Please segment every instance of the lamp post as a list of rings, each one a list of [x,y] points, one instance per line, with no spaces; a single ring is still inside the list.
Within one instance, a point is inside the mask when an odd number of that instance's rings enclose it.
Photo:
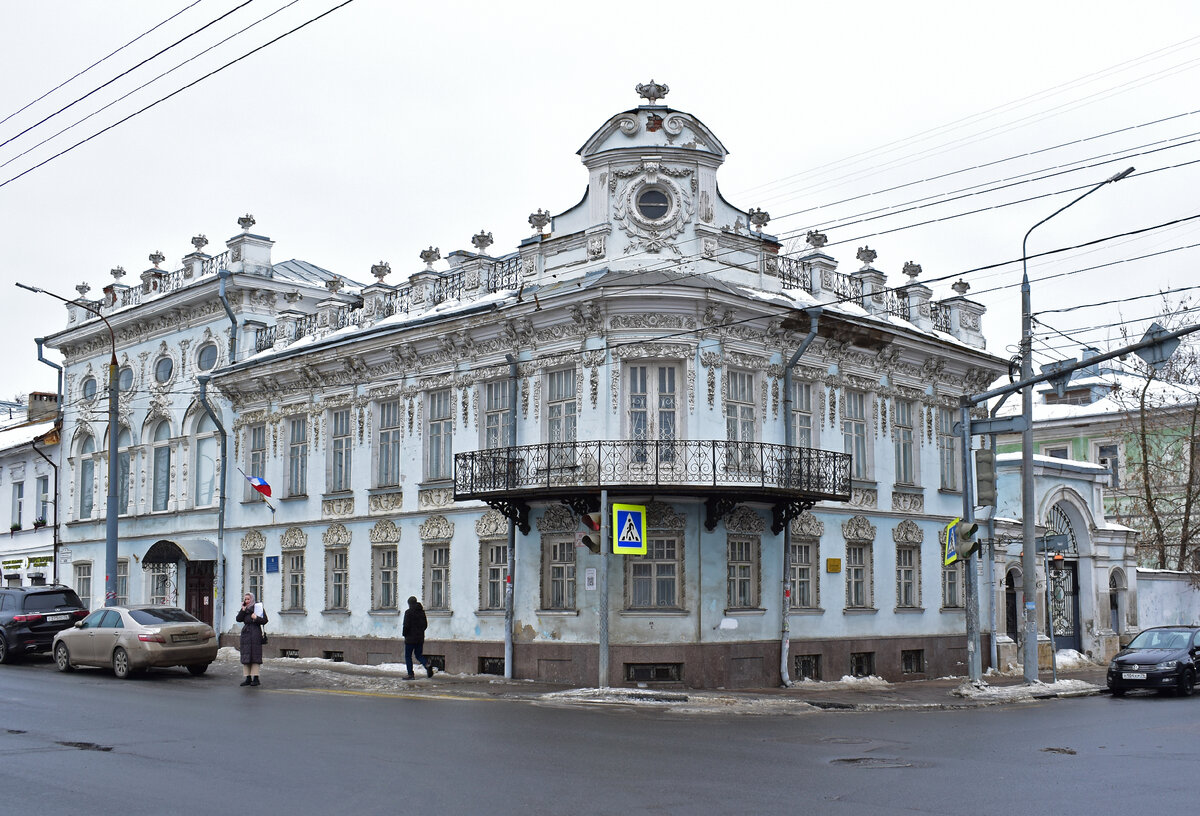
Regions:
[[[17,282],[16,286],[29,291],[48,295],[70,305],[77,305],[96,315],[105,325],[110,335],[111,355],[109,366],[108,419],[109,450],[108,463],[108,487],[106,509],[105,591],[105,606],[116,605],[117,597],[118,521],[118,403],[119,399],[118,366],[114,333],[110,323],[99,310],[79,300],[70,300],[47,290]]]
[[[1022,433],[1022,590],[1024,598],[1024,646],[1023,651],[1024,679],[1029,684],[1038,680],[1037,641],[1035,523],[1033,464],[1033,436],[1032,421],[1033,385],[1029,384],[1022,391],[1022,415],[1024,422]],[[1020,354],[1021,358],[1021,379],[1027,381],[1033,377],[1030,289],[1027,267],[1027,240],[1034,230],[1105,185],[1122,180],[1133,172],[1135,168],[1131,167],[1098,184],[1031,227],[1024,237],[1022,247],[1023,277],[1021,287],[1021,304],[1022,316]]]

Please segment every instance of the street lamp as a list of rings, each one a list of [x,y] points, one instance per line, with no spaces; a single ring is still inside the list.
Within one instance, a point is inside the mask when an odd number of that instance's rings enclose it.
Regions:
[[[1028,684],[1038,680],[1037,647],[1035,522],[1033,471],[1033,434],[1032,421],[1033,385],[1029,384],[1022,390],[1022,415],[1024,423],[1022,434],[1022,588],[1024,599],[1024,646],[1023,650],[1024,678]],[[1020,353],[1021,359],[1021,380],[1030,380],[1033,376],[1030,289],[1027,267],[1027,242],[1030,234],[1037,228],[1107,184],[1120,181],[1135,171],[1131,167],[1098,184],[1031,227],[1024,237],[1022,248],[1023,277],[1021,287],[1022,324]]]
[[[109,366],[109,423],[108,488],[106,510],[105,593],[105,606],[114,606],[117,600],[118,516],[118,496],[117,491],[118,471],[118,363],[116,354],[115,335],[109,321],[97,310],[81,300],[70,300],[47,290],[17,282],[15,286],[29,291],[48,295],[70,305],[78,305],[100,318],[110,333],[111,355]]]

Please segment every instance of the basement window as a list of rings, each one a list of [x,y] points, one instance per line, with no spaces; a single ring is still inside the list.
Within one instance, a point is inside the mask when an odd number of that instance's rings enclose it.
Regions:
[[[630,682],[681,682],[683,663],[630,663],[625,665],[625,681]]]
[[[797,679],[817,681],[821,681],[821,656],[818,654],[802,654],[794,656],[794,673]]]

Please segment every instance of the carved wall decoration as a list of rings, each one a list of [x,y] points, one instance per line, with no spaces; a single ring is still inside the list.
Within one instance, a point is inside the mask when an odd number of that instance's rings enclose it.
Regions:
[[[810,539],[819,539],[823,535],[825,527],[824,522],[817,518],[810,512],[806,511],[795,518],[792,522],[792,532],[793,538]]]
[[[588,237],[587,254],[589,260],[596,260],[605,257],[605,236],[601,235],[596,235]]]
[[[893,539],[896,544],[919,544],[923,543],[923,531],[915,522],[910,519],[905,519],[893,529]]]
[[[686,518],[676,512],[672,506],[658,501],[651,501],[647,506],[647,529],[662,530],[684,530],[686,526]]]
[[[590,394],[590,400],[592,409],[596,409],[598,404],[598,394],[600,367],[604,364],[605,356],[603,351],[591,351],[583,353],[583,363],[589,370]]]
[[[557,533],[567,533],[575,531],[578,527],[579,521],[566,505],[558,504],[548,506],[544,513],[536,520],[536,527],[541,534]]]
[[[475,530],[477,537],[482,540],[506,538],[508,530],[508,520],[495,509],[489,509],[476,521]]]
[[[351,542],[351,533],[342,523],[336,523],[329,526],[322,536],[323,545],[327,548],[343,548],[348,546]]]
[[[897,492],[892,493],[892,511],[919,514],[924,514],[924,497],[923,493]]]
[[[243,537],[240,544],[242,552],[260,552],[265,550],[266,543],[265,536],[259,530],[250,530]]]
[[[716,371],[721,365],[721,353],[718,351],[705,351],[700,353],[700,359],[701,365],[707,369],[706,373],[707,379],[707,402],[709,407],[713,409],[715,402],[716,380]]]
[[[371,514],[398,512],[402,509],[403,503],[403,493],[399,491],[395,492],[390,492],[373,494],[368,497],[368,512]]]
[[[427,519],[419,528],[419,537],[423,542],[438,541],[449,541],[454,535],[454,524],[441,515],[436,515]]]
[[[960,311],[959,314],[961,327],[969,330],[980,331],[980,316],[972,312]]]
[[[401,535],[400,530],[391,519],[385,519],[377,522],[372,528],[369,533],[369,539],[372,544],[384,544],[399,543]]]
[[[674,239],[682,233],[685,224],[690,223],[693,217],[692,195],[689,189],[677,183],[674,179],[692,176],[691,168],[674,168],[648,159],[635,168],[613,170],[613,183],[619,179],[628,179],[619,190],[614,191],[614,220],[631,240],[624,252],[643,251],[655,254],[665,248],[680,256],[682,252],[674,243]],[[660,218],[649,220],[639,210],[636,203],[639,195],[647,186],[664,190],[668,201],[667,212]]]
[[[294,550],[302,550],[306,548],[308,543],[308,538],[306,533],[299,527],[290,527],[284,532],[280,542],[281,550],[287,551]]]
[[[354,507],[355,501],[353,496],[349,496],[322,500],[322,518],[328,518],[349,517],[354,514]]]
[[[420,489],[418,492],[418,509],[423,510],[444,508],[453,505],[454,489],[447,487],[439,487],[437,488]]]
[[[690,413],[694,411],[694,383],[695,373],[691,364],[695,352],[692,346],[685,344],[659,343],[642,343],[618,347],[613,350],[614,363],[611,367],[611,401],[614,414],[619,411],[621,367],[618,362],[628,359],[667,359],[674,358],[683,360],[687,371]]]
[[[876,529],[863,515],[855,515],[843,523],[842,528],[843,538],[848,541],[872,543],[876,535]]]
[[[873,509],[877,508],[878,502],[878,492],[876,488],[851,487],[851,497],[849,503],[852,507],[867,509]]]
[[[731,533],[752,534],[761,535],[765,529],[765,523],[759,514],[745,505],[741,505],[724,518],[726,530]]]

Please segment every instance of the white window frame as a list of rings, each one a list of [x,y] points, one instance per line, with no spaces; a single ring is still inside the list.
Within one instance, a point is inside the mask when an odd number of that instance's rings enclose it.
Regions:
[[[919,449],[917,441],[919,437],[915,432],[914,418],[916,406],[913,400],[895,399],[894,404],[895,412],[893,418],[894,449],[895,455],[895,484],[915,486],[919,483]]]
[[[895,556],[896,560],[896,608],[901,609],[921,609],[921,549],[918,544],[896,544]]]
[[[283,563],[281,580],[283,596],[281,605],[284,611],[295,612],[306,612],[306,601],[305,554],[303,550],[286,550],[282,552],[281,559]]]
[[[242,582],[243,594],[250,593],[259,601],[263,600],[265,592],[265,555],[262,551],[244,552],[242,560],[243,567],[242,574]]]
[[[35,516],[35,521],[40,520],[46,523],[50,522],[50,479],[49,475],[42,475],[36,477],[37,505],[37,513]]]
[[[732,471],[753,471],[758,469],[759,459],[756,447],[753,443],[757,441],[757,417],[754,372],[735,369],[726,371],[724,400],[726,431],[726,440],[729,446],[726,458],[726,468]]]
[[[1113,489],[1120,489],[1122,472],[1122,445],[1116,440],[1105,439],[1092,442],[1093,458],[1096,463],[1102,466],[1108,466],[1111,470],[1107,486]],[[1115,453],[1111,456],[1102,455],[1102,450],[1107,448],[1115,448]]]
[[[852,479],[869,480],[872,472],[870,459],[871,451],[868,436],[870,413],[870,401],[868,392],[845,389],[843,396],[843,414],[842,421],[843,451],[852,455]]]
[[[943,406],[937,406],[937,431],[939,458],[940,480],[941,489],[953,492],[961,492],[961,438],[953,432],[953,416],[950,408]]]
[[[23,526],[24,485],[24,481],[17,481],[12,484],[12,524],[19,528]]]
[[[117,499],[118,515],[130,515],[135,511],[132,503],[131,476],[131,453],[132,435],[130,429],[125,426],[120,426],[118,431],[117,444],[118,451],[117,486]]]
[[[398,596],[398,545],[390,543],[372,546],[373,576],[373,609],[380,611],[397,611],[399,607]]]
[[[151,512],[165,512],[169,510],[172,491],[172,463],[171,435],[169,422],[164,419],[157,423],[152,433]]]
[[[118,559],[117,565],[116,582],[116,605],[125,606],[129,604],[129,559]]]
[[[662,531],[648,531],[646,555],[626,556],[626,610],[684,610],[683,583],[684,559],[683,537],[677,533]],[[661,582],[669,582],[669,589]]]
[[[400,485],[401,471],[402,431],[403,415],[400,399],[381,401],[378,406],[379,429],[376,453],[377,461],[377,478],[376,483],[378,487],[395,487]]]
[[[804,381],[793,381],[792,410],[793,432],[793,444],[798,447],[813,448],[819,447],[818,440],[818,424],[814,423],[814,419],[812,407],[812,383]]]
[[[726,610],[745,610],[758,609],[760,605],[760,541],[756,536],[730,535],[727,539],[726,549],[727,561],[727,589]]]
[[[505,590],[509,570],[507,541],[503,539],[489,539],[480,542],[481,565],[480,570],[480,611],[495,611],[505,609]]]
[[[873,589],[873,543],[865,541],[846,541],[845,573],[845,608],[853,610],[867,610],[874,609]]]
[[[302,414],[291,416],[289,420],[288,467],[287,496],[292,497],[307,496],[307,488],[308,440],[307,423],[307,416]]]
[[[93,575],[92,562],[88,561],[77,562],[73,563],[73,586],[84,608],[90,609],[92,605],[93,590]]]
[[[574,467],[576,463],[574,444],[577,440],[577,393],[576,370],[572,368],[548,372],[546,385],[547,395],[546,409],[547,421],[547,441],[552,445],[550,465],[555,468]]]
[[[247,427],[246,436],[247,455],[246,472],[248,476],[261,478],[266,481],[267,428],[265,423],[256,423]],[[243,501],[254,501],[261,496],[246,479],[245,484]]]
[[[79,491],[78,518],[82,520],[93,518],[95,514],[95,486],[96,454],[95,437],[87,435],[80,441],[79,466]]]
[[[945,565],[943,556],[942,579],[942,609],[960,610],[965,608],[963,589],[963,577],[962,559],[958,559],[949,565]]]
[[[453,395],[449,388],[429,392],[427,400],[427,420],[426,477],[428,481],[450,480],[453,475]]]
[[[329,450],[328,493],[341,493],[353,491],[353,412],[350,406],[331,410],[329,418]]]
[[[790,598],[789,605],[792,610],[803,610],[820,609],[820,583],[819,554],[820,544],[818,539],[792,539],[789,563]],[[806,603],[801,602],[803,594],[807,594]],[[807,586],[807,593],[801,590]]]
[[[219,494],[219,486],[217,482],[217,460],[219,455],[216,426],[206,412],[197,422],[196,438],[193,473],[195,477],[193,500],[195,507],[212,507],[217,505]],[[211,459],[211,472],[209,478],[205,481],[203,465],[207,459]],[[205,424],[214,426],[210,429]]]
[[[484,431],[483,448],[489,450],[512,447],[514,438],[514,414],[511,404],[512,381],[507,379],[493,380],[483,383],[484,397]]]
[[[348,548],[342,547],[326,549],[325,554],[326,582],[326,596],[325,611],[347,611],[349,607],[349,565]]]
[[[446,612],[451,611],[450,556],[450,543],[446,541],[425,543],[423,552],[424,596],[427,601],[427,610]]]
[[[625,367],[624,425],[627,438],[634,441],[653,442],[674,442],[684,437],[683,412],[680,407],[680,384],[683,380],[683,366],[677,361],[650,360],[627,363]],[[677,459],[674,445],[659,448],[659,464],[672,463]],[[632,463],[641,464],[650,462],[648,446],[634,451]]]
[[[543,541],[542,609],[549,611],[576,611],[578,602],[576,576],[577,570],[577,547],[573,536],[550,536]]]

